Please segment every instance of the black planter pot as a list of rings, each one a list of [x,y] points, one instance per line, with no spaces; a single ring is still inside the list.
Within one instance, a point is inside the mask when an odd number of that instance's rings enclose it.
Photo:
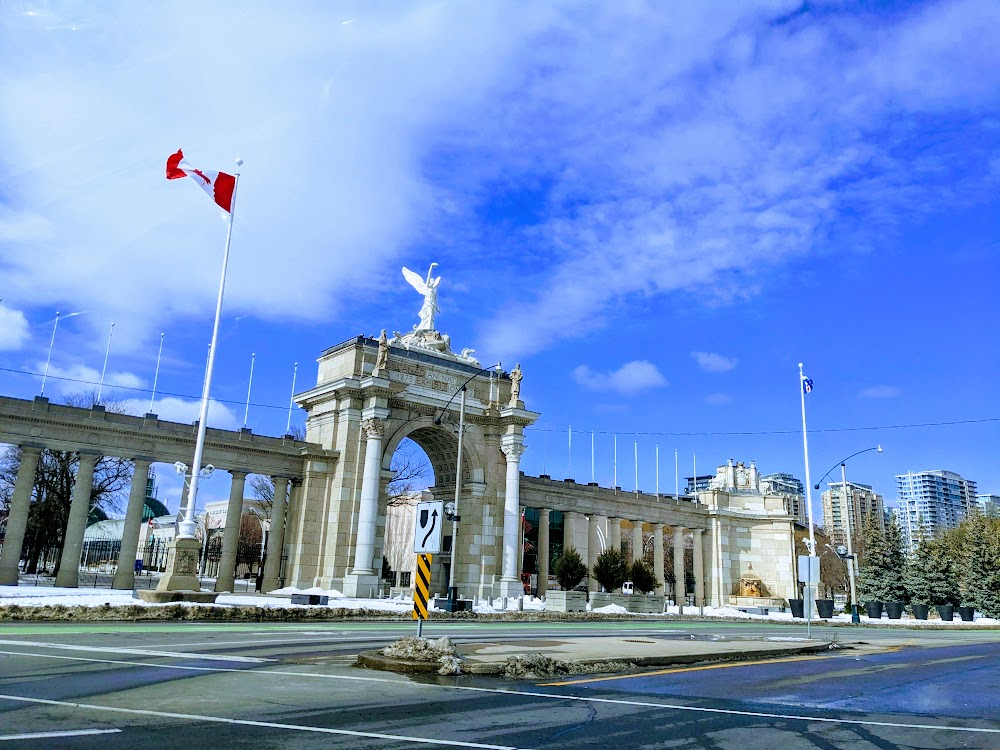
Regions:
[[[819,617],[825,619],[830,619],[833,617],[834,605],[834,599],[817,599],[815,602]]]
[[[912,604],[911,607],[914,619],[921,620],[927,620],[929,612],[930,606],[925,604]]]
[[[936,608],[938,612],[939,616],[942,621],[953,621],[954,615],[954,605],[937,605]]]
[[[870,601],[865,603],[866,615],[872,619],[879,619],[882,617],[883,607],[883,602],[877,601]]]
[[[885,602],[885,608],[888,619],[895,620],[901,619],[904,606],[902,602]]]
[[[972,622],[974,620],[974,616],[975,608],[971,606],[958,606],[958,612],[960,616],[962,621],[968,622]]]
[[[789,605],[791,612],[792,618],[804,618],[804,599],[789,599]]]

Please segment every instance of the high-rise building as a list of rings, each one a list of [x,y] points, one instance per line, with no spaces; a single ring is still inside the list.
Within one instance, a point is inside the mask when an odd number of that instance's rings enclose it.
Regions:
[[[898,502],[904,534],[908,547],[912,548],[921,533],[929,537],[934,537],[946,530],[957,527],[964,519],[978,507],[976,497],[976,483],[953,472],[942,470],[914,472],[895,476],[899,498]]]
[[[785,496],[787,514],[792,516],[800,523],[805,524],[807,520],[807,513],[805,505],[805,489],[802,481],[790,474],[782,472],[763,475],[760,479],[761,491],[767,494],[776,494]]]
[[[821,495],[823,511],[824,529],[835,545],[846,545],[848,524],[856,539],[863,522],[870,518],[874,519],[883,529],[885,524],[885,508],[882,496],[874,492],[872,486],[848,481],[846,493],[843,482],[834,482],[829,484],[830,488]]]
[[[980,513],[986,516],[995,518],[1000,517],[1000,495],[994,494],[977,494],[976,499],[978,507]]]

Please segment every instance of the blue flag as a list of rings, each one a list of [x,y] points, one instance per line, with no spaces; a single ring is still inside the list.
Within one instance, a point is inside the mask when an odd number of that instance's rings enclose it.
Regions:
[[[807,378],[803,377],[803,392],[806,394],[810,393],[813,389],[813,383],[812,379]]]

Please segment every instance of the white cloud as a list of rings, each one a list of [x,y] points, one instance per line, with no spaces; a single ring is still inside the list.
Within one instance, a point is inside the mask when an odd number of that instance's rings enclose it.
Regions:
[[[730,395],[723,393],[714,393],[707,396],[705,400],[709,405],[718,406],[726,405],[732,402],[732,398]]]
[[[572,372],[572,376],[577,383],[591,390],[604,391],[611,391],[623,394],[632,394],[658,387],[666,386],[668,382],[655,365],[647,361],[641,360],[634,360],[626,363],[617,370],[606,373],[593,372],[587,365],[579,365]]]
[[[0,304],[0,351],[9,350],[19,350],[30,337],[29,327],[23,312]]]
[[[991,40],[1000,35],[1000,6],[981,0],[927,5],[915,12],[881,16],[851,5],[814,14],[797,3],[691,5],[666,24],[655,6],[589,8],[595,23],[568,26],[546,49],[547,74],[523,80],[530,95],[498,120],[506,132],[497,142],[529,142],[549,146],[534,152],[524,174],[547,174],[554,180],[546,215],[530,230],[531,259],[509,275],[520,302],[483,325],[487,347],[524,354],[627,318],[638,300],[648,306],[648,298],[684,290],[703,303],[739,301],[775,283],[772,268],[805,258],[824,247],[842,211],[869,234],[853,244],[871,243],[902,209],[910,215],[935,208],[942,183],[948,187],[941,199],[959,204],[997,179],[988,169],[988,146],[967,151],[977,124],[950,140],[919,143],[929,118],[964,118],[968,111],[994,112],[1000,69]],[[969,169],[941,168],[956,152],[969,154]],[[925,91],[913,71],[926,71],[934,85]]]
[[[898,387],[885,385],[878,385],[864,388],[859,394],[861,398],[870,399],[882,399],[895,398],[900,395],[900,390]]]
[[[707,372],[716,373],[726,372],[732,370],[737,365],[738,361],[736,358],[728,357],[720,354],[707,352],[692,352],[691,355],[701,369]]]
[[[161,420],[188,424],[197,421],[200,414],[200,401],[194,400],[187,400],[175,397],[165,397],[154,401],[152,412],[158,415]],[[210,400],[207,423],[209,427],[228,430],[236,430],[243,424],[228,406],[215,400]],[[130,413],[139,414],[144,414],[149,410],[150,404],[148,399],[131,399],[126,402]]]
[[[45,389],[64,395],[85,392],[97,391],[101,382],[101,371],[79,363],[68,366],[60,366],[49,363]],[[144,381],[130,371],[110,371],[105,374],[103,396],[109,396],[113,388],[136,389],[142,387]],[[34,364],[35,372],[45,373],[45,361]]]

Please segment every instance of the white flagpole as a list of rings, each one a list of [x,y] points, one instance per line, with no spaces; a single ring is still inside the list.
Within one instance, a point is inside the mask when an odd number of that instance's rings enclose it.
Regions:
[[[57,311],[53,327],[52,336],[50,341],[50,345],[46,362],[43,374],[43,379],[39,396],[44,396],[44,389],[52,353],[55,337],[60,315],[61,314]]]
[[[803,373],[803,364],[799,363],[799,377],[802,420],[806,486],[807,504],[807,511],[809,527],[809,551],[811,556],[815,556],[815,542],[811,494],[812,487],[810,477],[807,431],[805,403],[805,392],[804,385],[805,377]]]
[[[165,333],[161,332],[161,337],[158,354],[152,389],[149,413],[153,413],[158,377],[158,373],[160,366]]]
[[[696,500],[698,491],[697,487],[698,483],[697,467],[696,458],[696,452],[693,452],[693,475],[694,473],[693,481],[693,485],[692,490]]]
[[[573,426],[569,425],[568,432],[568,453],[567,478],[572,478],[572,427]]]
[[[249,376],[247,396],[246,403],[244,423],[244,428],[247,427],[252,384],[255,360],[255,353],[252,353],[251,362],[251,366]]]
[[[811,494],[812,487],[810,478],[805,403],[805,395],[803,367],[803,363],[798,363],[799,371],[799,387],[801,406],[806,487],[807,512],[809,527],[809,558],[815,558],[816,552]],[[810,629],[813,612],[813,604],[816,598],[816,584],[810,581],[806,586],[805,617],[807,624],[807,637],[811,636]]]
[[[637,497],[639,493],[638,486],[638,456],[637,439],[634,439],[634,489]]]
[[[290,434],[290,426],[292,411],[294,400],[295,385],[297,374],[297,362],[294,364],[292,386],[288,411],[288,417],[285,434]]]
[[[594,432],[592,429],[590,432],[590,482],[598,481],[594,479]]]
[[[678,449],[675,448],[675,499],[679,499],[679,456]]]
[[[618,483],[617,476],[617,433],[614,436],[614,443],[613,466],[613,487],[615,488],[615,492],[617,492]]]
[[[101,379],[95,404],[100,406],[107,367],[115,324],[113,321],[110,326],[109,336],[107,345],[106,354],[102,371]]]
[[[655,492],[658,500],[659,498],[659,447],[657,443],[655,446]]]
[[[226,239],[212,336],[203,388],[195,450],[191,470],[191,476],[186,505],[184,509],[184,520],[178,524],[178,538],[196,538],[196,527],[194,516],[203,455],[209,405],[211,384],[225,289],[225,284],[233,230],[238,184],[240,173],[239,168],[243,163],[243,159],[237,159],[233,190],[230,207],[230,216]]]

